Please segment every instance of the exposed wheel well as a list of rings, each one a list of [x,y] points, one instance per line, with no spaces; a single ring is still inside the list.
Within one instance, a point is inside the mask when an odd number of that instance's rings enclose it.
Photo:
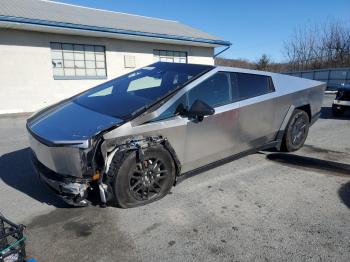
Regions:
[[[160,145],[166,149],[170,154],[173,160],[175,166],[176,172],[176,176],[179,176],[181,172],[181,164],[179,160],[175,151],[167,139],[161,136],[145,137],[141,136],[137,138],[132,137],[128,140],[127,140],[116,147],[116,148],[120,149],[117,151],[113,151],[114,153],[110,154],[105,161],[107,161],[106,166],[107,173],[110,165],[115,153],[117,154],[123,155],[127,152],[131,150],[132,151],[137,151],[138,154],[142,153],[145,148],[147,148]]]
[[[311,108],[309,104],[305,105],[299,107],[296,107],[296,109],[299,109],[304,111],[308,114],[309,120],[310,122],[311,120],[311,116],[312,118],[311,113]]]

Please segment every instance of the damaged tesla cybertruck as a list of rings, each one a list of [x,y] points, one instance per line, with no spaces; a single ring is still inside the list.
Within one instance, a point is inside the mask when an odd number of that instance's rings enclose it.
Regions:
[[[125,208],[143,205],[159,199],[168,193],[179,177],[185,174],[192,174],[247,154],[270,148],[288,152],[297,150],[304,144],[309,128],[319,117],[325,88],[325,83],[280,74],[235,68],[205,65],[168,63],[158,62],[109,81],[40,111],[27,119],[27,126],[34,165],[43,181],[69,204],[79,206],[89,205],[88,195],[96,192],[101,205],[110,204]]]

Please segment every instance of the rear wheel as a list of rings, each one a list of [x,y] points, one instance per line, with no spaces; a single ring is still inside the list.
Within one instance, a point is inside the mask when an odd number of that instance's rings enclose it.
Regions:
[[[332,107],[332,111],[333,115],[338,116],[339,116],[343,115],[344,111],[345,111],[343,107],[333,104]]]
[[[299,109],[296,109],[293,113],[287,127],[282,141],[281,150],[283,151],[290,152],[295,151],[299,149],[303,146],[308,134],[309,126],[309,118],[308,114],[304,111]]]
[[[114,201],[119,207],[126,208],[144,205],[157,200],[165,196],[170,190],[174,183],[175,177],[175,166],[172,158],[168,151],[159,145],[154,147],[148,148],[144,150],[144,159],[141,163],[137,158],[137,155],[135,151],[131,151],[122,156],[114,156],[108,175],[113,177],[113,183],[112,185],[115,197]]]

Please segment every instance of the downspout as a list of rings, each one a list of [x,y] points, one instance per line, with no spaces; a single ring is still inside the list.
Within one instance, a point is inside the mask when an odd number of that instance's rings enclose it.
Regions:
[[[226,51],[230,48],[232,44],[230,42],[229,45],[225,46],[227,47],[225,48],[216,54],[214,54],[214,58],[215,58],[219,55]]]

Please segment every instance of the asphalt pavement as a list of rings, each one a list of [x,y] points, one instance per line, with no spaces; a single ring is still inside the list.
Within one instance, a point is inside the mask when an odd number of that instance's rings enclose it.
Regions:
[[[242,158],[187,179],[173,188],[171,193],[162,200],[142,207],[127,209],[90,207],[84,208],[70,208],[54,195],[37,177],[31,166],[28,156],[29,149],[25,128],[25,116],[0,116],[0,211],[11,220],[27,225],[27,253],[41,262],[78,261],[242,261],[350,261],[350,114],[340,118],[332,117],[330,105],[334,95],[326,95],[321,117],[311,128],[305,145],[302,150],[288,154],[265,151]]]

